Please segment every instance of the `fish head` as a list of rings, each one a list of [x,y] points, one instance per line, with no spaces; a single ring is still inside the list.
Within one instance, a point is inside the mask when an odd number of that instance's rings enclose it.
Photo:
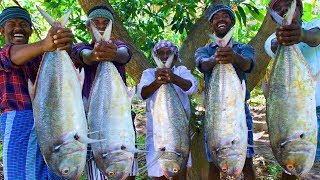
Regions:
[[[245,155],[239,152],[232,150],[228,149],[230,150],[224,149],[226,150],[221,150],[221,151],[217,157],[216,162],[218,168],[219,166],[220,171],[230,176],[237,177],[239,177],[242,171],[244,165],[245,159]]]
[[[175,176],[180,172],[181,168],[181,164],[175,160],[174,160],[164,159],[166,160],[161,160],[159,161],[162,168],[163,174],[164,172],[165,177],[169,179]]]
[[[299,177],[304,175],[309,172],[313,164],[315,156],[316,146],[315,144],[307,141],[298,140],[296,141],[292,141],[282,145],[280,148],[280,155],[277,157],[281,159],[280,160],[279,162],[283,169],[284,169],[288,172]]]
[[[113,152],[109,153],[101,158],[95,158],[97,165],[102,173],[110,179],[126,179],[129,175],[132,169],[132,167],[134,155],[132,152],[121,151],[119,152]]]
[[[225,136],[219,143],[215,143],[211,153],[215,163],[216,163],[217,167],[219,167],[220,171],[230,176],[237,177],[239,177],[242,171],[245,162],[246,156],[246,147],[239,139],[241,138],[236,138],[232,136]]]
[[[67,143],[67,144],[60,146],[60,147],[53,150],[51,155],[49,159],[46,160],[48,165],[52,171],[64,178],[69,179],[73,179],[79,177],[83,171],[86,159],[86,154],[87,150],[85,145],[80,144],[80,147],[78,144],[72,143]]]

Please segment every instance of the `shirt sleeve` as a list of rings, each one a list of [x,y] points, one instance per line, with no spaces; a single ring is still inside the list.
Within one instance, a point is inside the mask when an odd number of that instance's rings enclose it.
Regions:
[[[303,27],[305,30],[309,30],[315,28],[319,28],[320,30],[320,19],[318,19],[305,23],[303,23]]]
[[[190,95],[195,94],[197,92],[198,88],[198,84],[196,78],[192,75],[191,71],[184,66],[180,66],[176,67],[179,69],[177,75],[184,79],[189,80],[191,82],[192,86],[186,91],[185,91],[181,89],[185,94]]]
[[[9,72],[13,69],[11,68],[21,68],[22,66],[15,65],[10,59],[10,50],[12,46],[13,45],[7,45],[1,49],[0,56],[1,62],[0,66],[0,70],[7,72]]]
[[[84,43],[79,43],[74,45],[73,44],[71,53],[70,57],[72,60],[74,64],[77,68],[81,68],[86,65],[85,64],[83,61],[83,59],[81,55],[81,51],[85,49],[93,50],[92,49],[94,48],[89,45]]]
[[[119,48],[123,47],[126,48],[128,50],[129,58],[127,62],[123,64],[122,63],[114,62],[114,64],[119,65],[124,65],[128,63],[128,61],[129,63],[132,57],[132,52],[128,46],[122,41],[118,40],[116,40],[115,43],[118,49]]]
[[[240,55],[246,59],[251,60],[251,64],[249,70],[243,72],[248,73],[252,72],[253,69],[255,65],[255,52],[253,47],[247,44],[243,44],[243,47],[241,52]]]
[[[273,59],[275,59],[275,55],[271,49],[271,47],[272,43],[271,45],[272,40],[276,38],[276,36],[274,32],[273,34],[269,36],[265,42],[264,46],[265,50],[265,51],[268,55],[269,56]]]
[[[150,68],[148,69],[143,71],[139,84],[137,86],[137,95],[140,100],[144,100],[141,95],[142,88],[151,84],[155,79],[155,70],[154,68]]]
[[[205,61],[209,59],[211,57],[208,51],[208,46],[203,46],[205,47],[201,47],[196,50],[195,55],[195,62],[196,66],[200,72],[204,73],[207,71],[205,71],[200,67],[200,63],[201,61]]]

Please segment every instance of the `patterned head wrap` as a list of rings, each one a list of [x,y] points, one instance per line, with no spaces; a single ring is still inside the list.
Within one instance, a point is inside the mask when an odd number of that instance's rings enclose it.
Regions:
[[[181,62],[180,56],[178,50],[177,46],[173,43],[167,40],[160,40],[154,47],[152,51],[152,54],[157,55],[157,51],[162,48],[167,48],[171,50],[175,55],[176,58],[177,56],[178,61]]]
[[[9,7],[3,10],[0,15],[0,26],[2,26],[3,27],[8,20],[15,19],[17,18],[26,20],[30,25],[30,28],[32,24],[30,14],[28,13],[26,9],[16,6],[11,6],[13,7]]]
[[[219,4],[215,6],[214,6],[210,13],[208,20],[210,23],[212,18],[217,12],[218,12],[222,10],[226,11],[229,15],[231,19],[235,24],[235,14],[232,9],[228,6],[220,4]]]
[[[275,4],[276,4],[281,1],[283,0],[271,0],[269,3],[269,7],[272,9],[274,9]],[[295,1],[297,2],[297,8],[298,6],[301,14],[302,16],[302,10],[303,8],[302,1],[300,0]]]
[[[86,24],[89,25],[90,20],[96,18],[105,18],[111,20],[113,23],[114,21],[113,15],[111,11],[108,7],[104,6],[96,6],[94,7],[87,12],[88,20],[87,18]]]

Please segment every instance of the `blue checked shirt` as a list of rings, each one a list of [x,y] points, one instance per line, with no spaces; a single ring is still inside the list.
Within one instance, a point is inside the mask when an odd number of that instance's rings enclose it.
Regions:
[[[236,66],[234,64],[233,66],[235,69],[238,76],[241,81],[244,80],[246,81],[246,73],[250,73],[253,69],[255,64],[255,52],[252,46],[245,44],[241,44],[237,42],[231,40],[232,48],[234,51],[246,59],[251,60],[252,60],[251,66],[249,70],[245,71],[243,71]],[[198,48],[195,53],[195,57],[196,65],[200,71],[204,74],[205,85],[206,89],[208,85],[209,84],[212,72],[212,70],[208,71],[205,71],[199,67],[200,60],[201,61],[203,61],[208,58],[214,55],[218,46],[216,43],[212,42],[211,43],[203,47]],[[247,87],[246,89],[246,100],[250,98],[250,93]]]

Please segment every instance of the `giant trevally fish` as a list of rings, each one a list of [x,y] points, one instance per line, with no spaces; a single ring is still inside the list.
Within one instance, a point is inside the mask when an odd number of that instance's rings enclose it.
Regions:
[[[29,90],[31,95],[35,122],[35,128],[38,142],[44,159],[51,170],[56,174],[64,178],[69,179],[77,178],[82,174],[86,160],[87,144],[83,142],[87,139],[87,127],[85,114],[82,100],[81,85],[81,79],[83,82],[83,76],[82,77],[77,72],[68,54],[65,50],[57,50],[52,52],[46,52],[43,57],[36,80],[35,86],[31,88],[32,84],[29,80]],[[42,9],[38,8],[41,13],[52,26],[65,26],[71,12],[70,11],[65,15],[61,22],[57,22],[45,12]]]
[[[317,143],[317,127],[316,108],[315,95],[316,79],[297,45],[285,46],[280,45],[277,50],[276,57],[271,71],[266,93],[266,106],[267,110],[266,115],[270,141],[273,153],[277,161],[285,171],[297,176],[302,176],[308,173],[312,166],[314,161]],[[296,0],[294,0],[284,18],[280,17],[277,13],[269,9],[270,13],[277,23],[283,25],[290,25],[296,8]]]
[[[216,64],[212,71],[212,76],[209,83],[206,96],[206,119],[204,124],[208,148],[215,164],[219,167],[220,171],[230,176],[238,177],[241,174],[246,158],[248,129],[246,123],[245,108],[244,110],[246,89],[244,81],[241,82],[232,64]],[[224,38],[221,39],[213,35],[209,34],[213,40],[217,43],[219,47],[225,47],[229,42],[232,36],[234,29],[231,29]]]
[[[135,146],[135,134],[131,114],[131,100],[134,94],[134,89],[128,91],[121,77],[113,63],[108,61],[104,62],[100,62],[97,69],[95,79],[93,83],[89,99],[88,121],[89,131],[93,133],[89,136],[103,141],[91,145],[95,162],[100,171],[110,179],[126,179],[129,175],[131,171],[134,158]],[[97,29],[91,24],[92,30],[97,41],[108,41],[110,38],[112,27],[112,22],[110,21],[104,32],[103,38]]]
[[[186,167],[187,162],[189,154],[190,146],[189,123],[187,116],[181,101],[178,95],[173,86],[174,85],[170,83],[161,85],[157,91],[157,94],[155,99],[154,106],[152,113],[153,119],[153,127],[155,127],[153,134],[154,146],[155,151],[160,155],[158,160],[164,174],[168,178],[172,177],[179,173],[182,169]],[[171,54],[164,65],[153,53],[153,57],[158,67],[165,67],[170,68],[175,54]]]

